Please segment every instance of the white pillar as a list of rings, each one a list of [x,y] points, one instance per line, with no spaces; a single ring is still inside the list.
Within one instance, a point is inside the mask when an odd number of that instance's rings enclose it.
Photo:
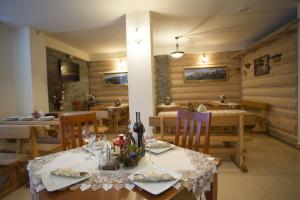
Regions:
[[[17,114],[22,115],[27,115],[36,110],[38,111],[49,112],[48,97],[47,76],[46,59],[46,52],[45,39],[44,35],[29,27],[23,27],[25,28],[18,29],[13,32],[12,43],[12,63],[15,83],[16,91],[16,110]]]
[[[128,79],[129,107],[130,119],[133,123],[135,120],[135,112],[141,112],[141,120],[144,125],[146,129],[149,128],[149,116],[153,116],[154,112],[155,100],[154,96],[153,79],[153,61],[152,40],[151,19],[150,12],[145,12],[141,13],[134,13],[126,15],[126,29],[127,51]]]
[[[300,95],[299,89],[300,87],[300,83],[299,79],[300,75],[300,22],[298,21],[298,102],[297,100],[298,104],[298,124],[297,122],[298,128],[298,146],[300,149],[300,130],[299,126],[300,122],[300,101],[299,103]],[[300,4],[298,4],[298,20],[300,19]]]

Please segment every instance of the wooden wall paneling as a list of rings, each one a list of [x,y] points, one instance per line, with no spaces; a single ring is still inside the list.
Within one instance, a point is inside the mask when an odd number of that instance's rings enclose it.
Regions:
[[[105,103],[113,103],[116,99],[121,98],[123,103],[124,102],[128,102],[128,86],[105,86],[103,80],[103,73],[108,72],[117,71],[117,63],[120,59],[116,59],[112,60],[106,60],[90,62],[88,64],[89,68],[90,86],[90,94],[94,95],[97,98],[101,101]]]
[[[183,57],[179,59],[171,59],[170,63],[171,79],[171,92],[173,101],[181,105],[187,105],[188,102],[192,101],[196,101],[201,103],[205,103],[212,100],[217,100],[221,94],[227,95],[230,101],[234,101],[239,102],[241,94],[241,81],[240,70],[241,62],[236,59],[230,59],[236,52],[217,52],[213,53],[208,53],[206,54],[209,59],[209,64],[199,64],[201,54],[188,54]],[[226,66],[228,70],[227,72],[228,77],[228,81],[220,81],[198,82],[184,82],[183,72],[184,68],[191,66]]]
[[[270,134],[276,136],[289,142],[295,143],[297,139],[296,135],[298,134],[297,127],[297,104],[298,98],[297,67],[298,63],[297,56],[297,31],[293,31],[287,36],[276,37],[271,43],[261,45],[254,51],[251,52],[243,51],[242,66],[246,63],[250,63],[252,64],[249,69],[242,67],[242,98],[248,100],[270,103],[270,109],[267,115],[267,127]],[[269,63],[270,67],[269,74],[260,76],[254,76],[254,67],[253,65],[254,59],[269,54],[271,57],[272,55],[282,53],[281,61],[276,63],[271,59]]]

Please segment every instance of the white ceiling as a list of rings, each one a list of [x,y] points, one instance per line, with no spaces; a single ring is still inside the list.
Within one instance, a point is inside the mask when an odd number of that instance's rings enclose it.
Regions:
[[[245,47],[272,30],[292,19],[296,17],[296,10],[298,0],[47,0],[0,0],[0,20],[15,26],[31,26],[46,32],[50,35],[62,41],[80,49],[90,54],[117,52],[126,51],[126,39],[125,14],[128,13],[145,11],[149,10],[153,12],[153,24],[154,48],[157,53],[166,53],[175,48],[175,42],[174,37],[178,35],[184,35],[189,37],[179,39],[180,47],[188,52],[189,50],[198,51],[211,50],[215,51],[222,50],[235,50]],[[248,6],[249,10],[242,13],[237,13],[236,10],[244,6]]]

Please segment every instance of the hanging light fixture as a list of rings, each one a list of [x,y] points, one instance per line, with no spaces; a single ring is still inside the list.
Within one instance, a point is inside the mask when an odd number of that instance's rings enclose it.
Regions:
[[[175,58],[179,58],[183,56],[185,53],[183,51],[179,51],[178,39],[181,37],[177,36],[175,37],[176,41],[176,50],[174,51],[170,54],[171,56],[171,57]]]

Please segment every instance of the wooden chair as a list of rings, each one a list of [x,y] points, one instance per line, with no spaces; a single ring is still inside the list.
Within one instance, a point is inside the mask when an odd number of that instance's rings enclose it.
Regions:
[[[105,111],[95,111],[96,113],[97,122],[98,122],[97,124],[98,128],[97,132],[103,134],[103,133],[107,133],[109,129],[109,127],[104,125],[103,121],[106,120],[110,119],[109,118],[109,114],[108,111],[104,110]]]
[[[97,130],[97,120],[96,113],[94,112],[76,112],[72,113],[65,113],[61,115],[60,120],[60,128],[61,142],[63,150],[69,149],[71,148],[75,148],[83,145],[82,130],[83,125],[90,123],[94,126],[95,130]]]
[[[15,152],[17,153],[0,153],[0,199],[5,196],[12,192],[21,186],[25,184],[28,179],[26,167],[28,162],[26,161],[30,159],[30,155],[23,154],[23,144],[22,146],[24,140],[29,140],[30,136],[30,128],[27,126],[16,126],[0,125],[0,139],[6,140],[7,139],[13,139],[17,141]]]
[[[175,141],[175,145],[179,145],[183,147],[187,146],[186,145],[187,135],[188,137],[188,147],[189,149],[193,149],[198,151],[200,146],[200,136],[203,123],[204,122],[205,123],[204,144],[204,153],[209,153],[210,138],[209,134],[209,130],[211,119],[211,113],[207,113],[191,112],[183,110],[179,110],[177,115],[176,130]],[[180,139],[181,126],[182,120],[183,121],[182,138],[181,142],[180,144],[179,137]],[[197,128],[196,129],[196,133],[195,130],[195,123]],[[188,131],[188,126],[189,128],[189,134],[187,133]],[[196,137],[196,139],[193,138]]]

